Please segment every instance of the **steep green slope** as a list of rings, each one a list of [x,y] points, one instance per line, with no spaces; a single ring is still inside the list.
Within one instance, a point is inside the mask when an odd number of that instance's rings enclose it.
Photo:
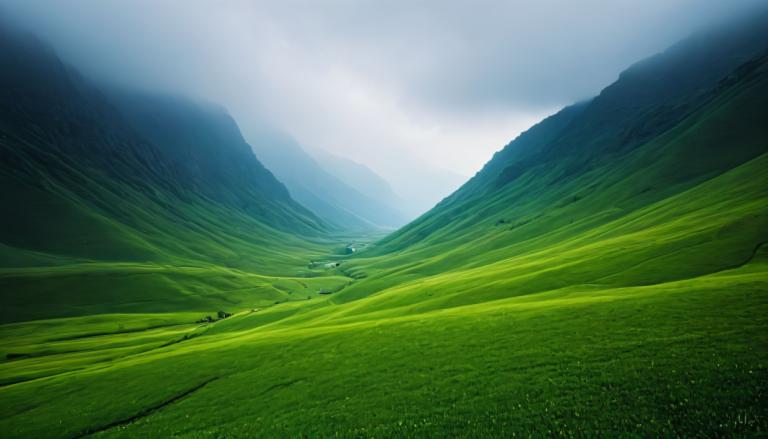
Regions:
[[[170,309],[169,303],[183,304],[185,296],[190,309],[230,306],[247,296],[258,302],[277,298],[267,281],[251,278],[248,273],[296,276],[312,254],[326,252],[323,223],[289,197],[287,190],[257,161],[232,120],[223,111],[176,99],[145,96],[122,96],[123,114],[93,86],[62,64],[56,56],[34,39],[3,30],[0,54],[13,68],[0,71],[0,203],[4,208],[0,220],[0,281],[2,288],[2,318],[7,321],[50,316],[80,315],[78,309],[120,311],[140,309],[143,300],[147,310]],[[222,293],[229,282],[244,292],[237,301]],[[192,267],[211,269],[207,274],[190,276],[185,270]],[[242,277],[236,281],[219,282],[222,277]]]
[[[736,69],[726,80],[715,85],[708,102],[670,129],[646,143],[610,157],[600,154],[582,171],[563,177],[583,155],[562,155],[560,160],[543,160],[540,164],[520,169],[519,176],[503,185],[482,186],[483,173],[426,216],[384,240],[372,254],[382,254],[347,265],[349,274],[370,277],[345,291],[336,301],[352,300],[375,293],[379,296],[369,307],[373,308],[411,302],[399,290],[422,294],[427,307],[451,306],[549,290],[575,284],[640,285],[689,278],[736,266],[748,259],[758,245],[768,240],[768,213],[765,208],[767,140],[768,65],[763,55]],[[567,114],[549,119],[544,126],[553,125]],[[571,112],[587,113],[591,104]],[[484,172],[501,167],[491,163]],[[519,167],[514,161],[506,169]]]
[[[391,236],[382,243],[382,252],[407,248],[425,240],[423,244],[468,241],[476,235],[484,235],[487,225],[514,227],[527,226],[519,236],[529,239],[536,234],[531,216],[548,221],[537,230],[548,231],[600,210],[591,197],[608,189],[624,192],[621,198],[604,199],[603,204],[610,203],[626,212],[688,188],[704,179],[729,169],[764,152],[764,142],[759,122],[763,116],[763,88],[750,83],[762,81],[762,55],[768,35],[768,18],[750,22],[737,32],[731,29],[723,35],[709,33],[686,40],[663,53],[630,68],[593,100],[567,108],[524,133],[501,151],[466,185],[427,214]],[[713,123],[707,134],[694,129],[683,132],[700,121]],[[601,185],[595,178],[607,172],[613,175]],[[563,216],[558,209],[569,211],[579,207],[582,212]],[[497,247],[502,247],[510,241],[502,240]],[[723,141],[730,142],[727,148],[722,146]]]
[[[243,211],[271,225],[286,231],[306,234],[319,228],[318,222],[291,199],[286,189],[256,158],[241,134],[235,122],[224,109],[211,104],[197,103],[185,98],[176,96],[160,96],[124,91],[110,94],[110,99],[139,135],[159,148],[175,172],[184,178],[187,190]]]

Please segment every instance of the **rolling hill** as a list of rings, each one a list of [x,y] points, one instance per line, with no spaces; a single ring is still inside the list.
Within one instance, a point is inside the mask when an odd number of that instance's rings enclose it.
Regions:
[[[120,284],[119,270],[135,268],[100,258],[101,276],[71,270],[68,264],[42,269],[53,250],[20,253],[21,246],[8,247],[7,255],[24,254],[29,266],[3,268],[3,279],[46,280],[47,296],[16,282],[13,293],[3,284],[3,307],[16,310],[0,328],[0,427],[7,437],[377,437],[647,436],[760,437],[768,430],[768,118],[768,18],[758,15],[737,26],[694,36],[628,69],[594,98],[563,109],[514,139],[465,185],[420,218],[352,256],[333,255],[331,238],[308,239],[321,226],[299,210],[283,223],[259,217],[212,190],[204,210],[212,223],[227,218],[214,236],[182,235],[174,267],[170,267],[173,248],[163,245],[152,270],[173,270],[173,276],[124,287],[123,296],[142,294],[152,305],[127,308],[99,305],[99,295],[84,296],[82,308],[64,318],[60,310],[68,301],[45,305],[58,289],[83,297],[83,279],[100,278],[99,293]],[[232,242],[232,209],[281,237],[289,225],[303,231],[292,237],[284,259],[270,259],[275,274],[258,275],[259,264],[230,268],[218,254],[195,255],[191,243]],[[234,315],[214,322],[195,320],[222,301],[195,302],[199,296],[164,291],[161,283],[188,278],[207,283],[198,290],[214,289]],[[140,143],[155,155],[145,168],[163,176],[191,172],[162,158],[170,146],[156,147]],[[259,302],[237,283],[282,292],[274,302]],[[267,255],[263,247],[241,237],[255,255]],[[310,254],[321,267],[305,266]],[[4,127],[33,126],[25,120]]]

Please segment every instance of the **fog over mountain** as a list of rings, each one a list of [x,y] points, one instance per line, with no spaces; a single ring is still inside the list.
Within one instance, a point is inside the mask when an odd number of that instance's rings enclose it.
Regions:
[[[120,438],[251,438],[765,437],[768,419],[768,2],[749,0],[563,0],[517,1],[323,0],[6,0],[0,3],[0,433],[1,439]]]
[[[760,5],[758,0],[706,1],[685,0],[546,2],[496,1],[470,2],[287,1],[275,2],[228,1],[112,1],[74,0],[51,2],[13,0],[3,4],[3,12],[53,45],[63,58],[96,79],[193,96],[220,103],[230,111],[250,143],[259,142],[257,124],[269,124],[297,140],[305,149],[321,149],[365,165],[387,180],[395,191],[417,210],[423,211],[458,187],[517,134],[570,102],[594,95],[634,61],[658,51],[699,28]]]

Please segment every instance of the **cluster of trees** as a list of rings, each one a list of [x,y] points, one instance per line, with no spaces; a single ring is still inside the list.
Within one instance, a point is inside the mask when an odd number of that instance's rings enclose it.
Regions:
[[[216,318],[213,318],[213,317],[209,315],[195,322],[198,323],[210,323],[230,317],[233,314],[223,311],[217,311],[217,313]]]

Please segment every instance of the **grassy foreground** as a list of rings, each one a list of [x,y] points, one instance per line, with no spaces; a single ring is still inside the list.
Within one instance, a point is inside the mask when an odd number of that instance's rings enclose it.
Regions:
[[[4,359],[0,365],[0,428],[6,437],[372,437],[510,436],[514,435],[613,436],[761,436],[768,430],[768,253],[764,241],[767,187],[764,155],[668,200],[651,204],[633,214],[581,228],[561,230],[558,240],[548,235],[506,247],[508,257],[473,268],[470,245],[463,264],[452,265],[450,256],[437,252],[429,258],[415,258],[412,253],[381,255],[372,250],[332,268],[321,268],[302,278],[267,278],[230,271],[231,283],[251,280],[285,287],[309,281],[309,289],[334,289],[334,294],[305,297],[238,307],[234,316],[212,323],[193,323],[205,313],[183,311],[146,314],[108,314],[22,322],[0,326]],[[254,300],[259,294],[244,295],[244,300]]]
[[[21,374],[46,377],[2,387],[2,430],[5,437],[78,437],[91,432],[97,437],[305,437],[482,436],[545,434],[567,435],[760,435],[768,429],[768,259],[762,251],[746,266],[692,279],[645,286],[618,288],[580,286],[479,304],[405,315],[396,311],[379,315],[329,319],[327,313],[353,305],[334,305],[322,300],[287,303],[253,312],[247,311],[208,326],[193,325],[191,315],[108,315],[89,318],[4,325],[2,333],[6,351],[22,346],[29,357],[4,362],[1,372],[4,381]]]

